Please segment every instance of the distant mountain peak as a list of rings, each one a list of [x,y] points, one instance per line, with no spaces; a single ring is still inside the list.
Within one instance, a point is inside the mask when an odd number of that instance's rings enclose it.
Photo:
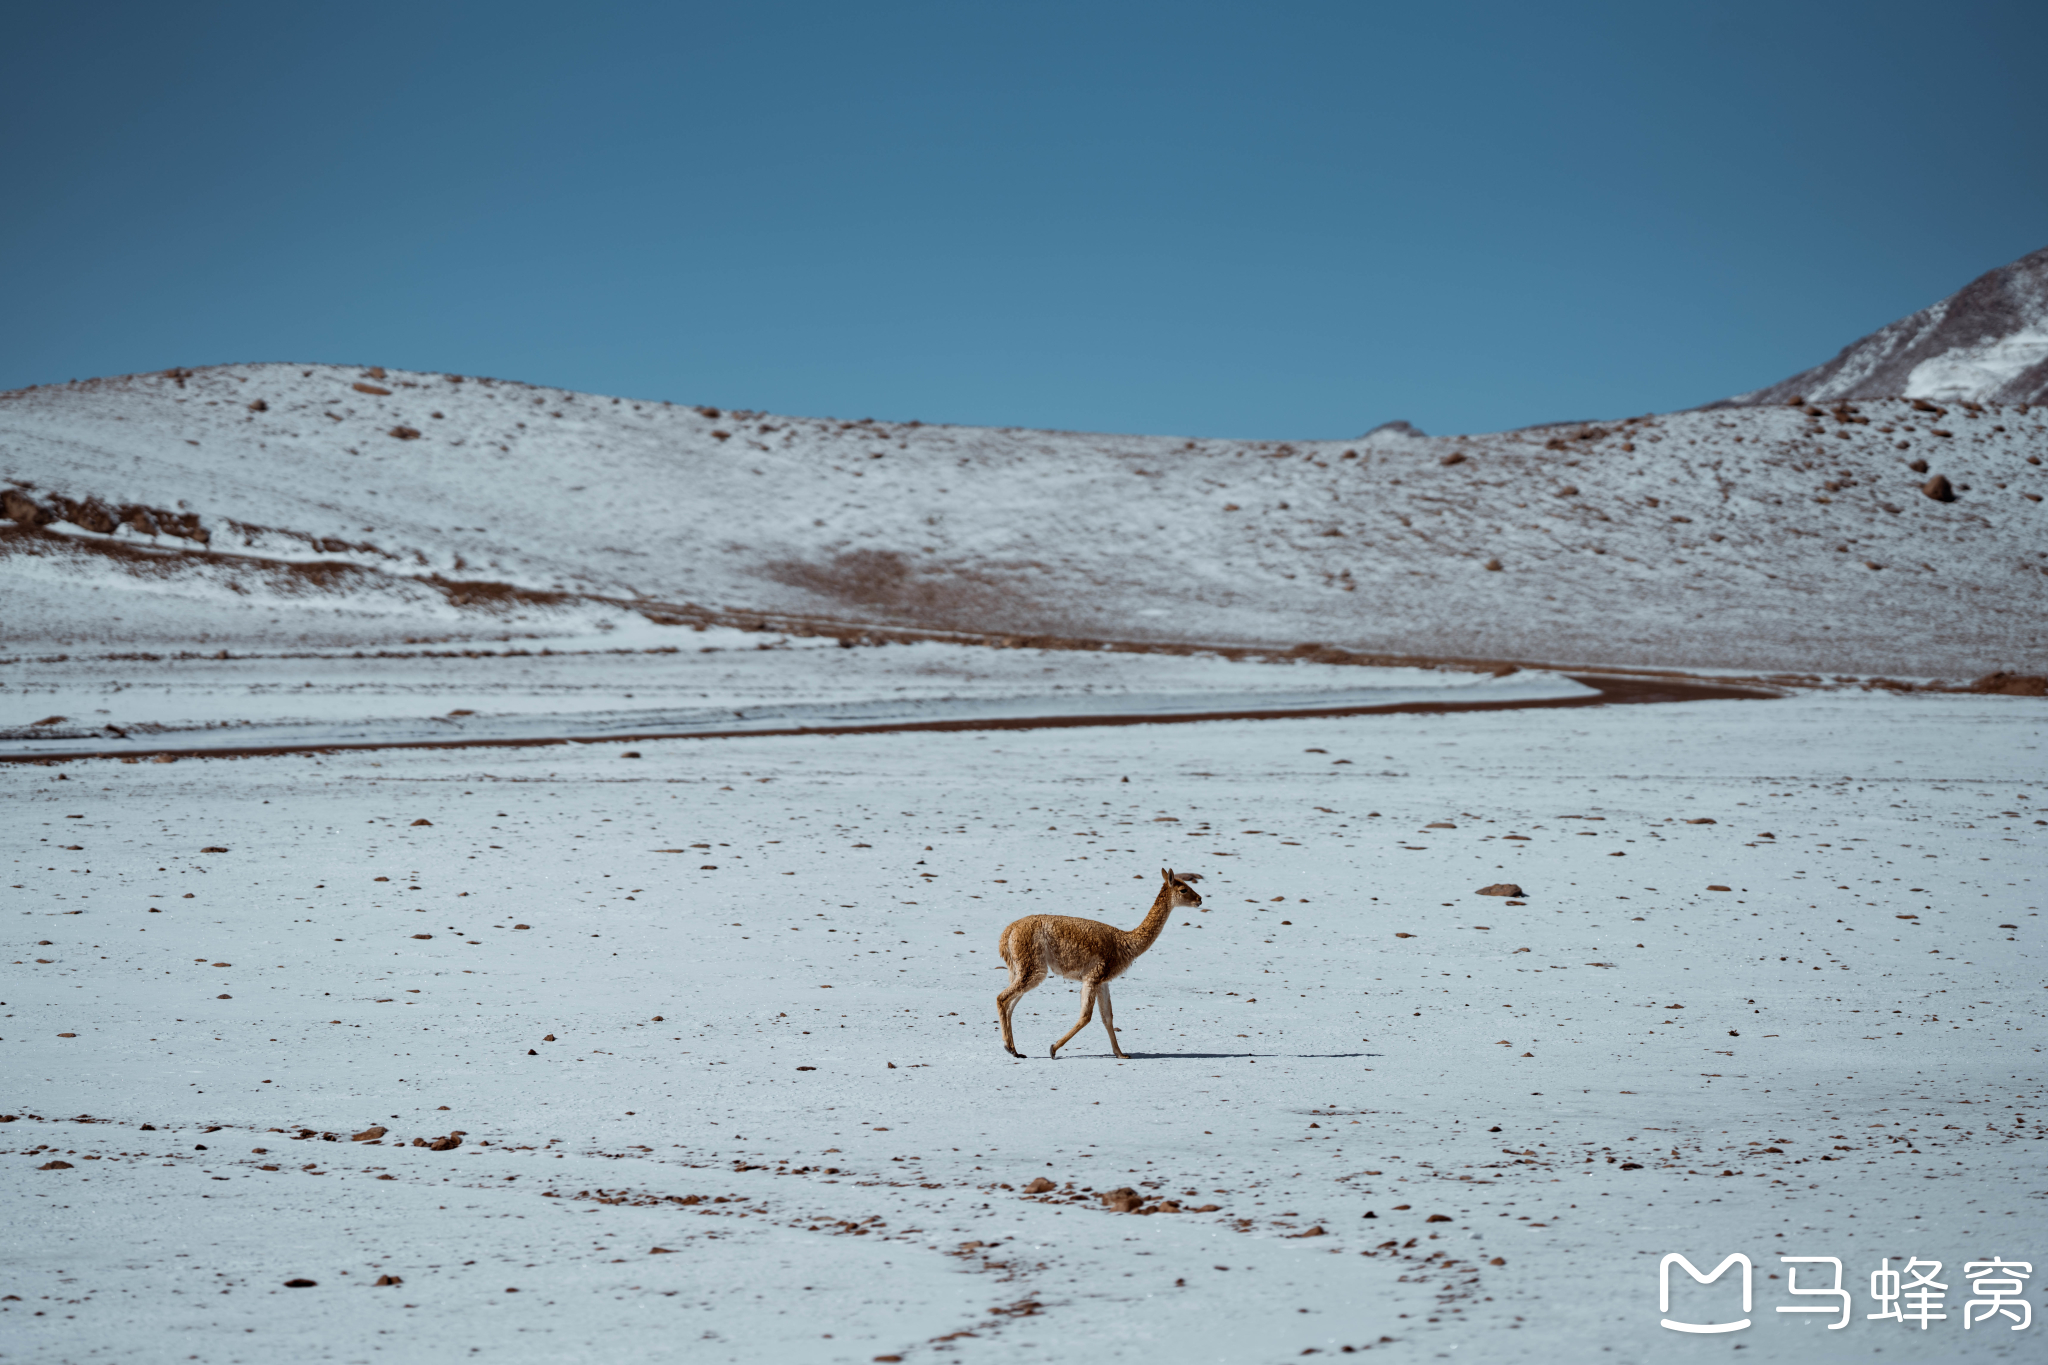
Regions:
[[[1978,277],[1956,293],[1852,343],[1833,359],[1766,388],[1735,396],[1712,406],[1755,406],[1804,398],[1811,401],[1897,397],[2020,404],[2048,403],[2048,247]]]

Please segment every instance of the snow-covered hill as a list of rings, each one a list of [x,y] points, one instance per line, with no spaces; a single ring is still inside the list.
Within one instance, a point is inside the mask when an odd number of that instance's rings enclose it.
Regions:
[[[1726,400],[1735,405],[1783,403],[1798,398],[1816,402],[1891,397],[1918,398],[1947,403],[1967,401],[2021,405],[2048,403],[2048,247],[1978,277],[1958,292],[1851,344],[1832,360],[1769,387]]]
[[[1888,400],[1829,406],[1749,406],[1454,438],[1389,427],[1352,441],[1227,441],[798,418],[598,396],[460,376],[310,364],[247,364],[96,380],[0,395],[0,480],[11,525],[0,536],[0,601],[9,647],[336,644],[582,633],[630,611],[685,624],[715,613],[777,613],[839,623],[986,633],[1290,647],[1316,641],[1365,653],[1536,662],[1966,677],[2004,667],[2038,672],[2048,646],[2043,528],[2048,413],[2015,405]]]

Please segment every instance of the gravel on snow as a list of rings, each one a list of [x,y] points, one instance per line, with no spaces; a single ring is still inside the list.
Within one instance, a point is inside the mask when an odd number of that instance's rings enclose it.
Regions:
[[[1744,1359],[2010,1357],[2033,1337],[1957,1322],[1966,1259],[2044,1260],[2042,1055],[2040,710],[2027,698],[1832,694],[1777,701],[1080,730],[646,743],[633,763],[611,746],[0,768],[14,839],[0,1024],[7,1239],[0,1246],[0,1347],[13,1359],[760,1360],[1272,1360],[1369,1347],[1404,1359],[1583,1360],[1730,1347],[1659,1328],[1657,1258],[1751,1256],[1759,1288]],[[1116,986],[1127,1063],[1110,1058],[1098,1021],[1055,1063],[1042,1056],[1077,1008],[1074,988],[1050,982],[1017,1010],[1022,1062],[1002,1054],[994,1017],[997,930],[1033,911],[1138,921],[1165,866],[1203,874],[1203,897]],[[1943,1260],[1951,1316],[1923,1336],[1866,1319],[1865,1279],[1884,1256]],[[1843,1257],[1854,1321],[1783,1315],[1779,1254]],[[1112,1213],[1097,1196],[1121,1188],[1183,1212]],[[1719,1311],[1687,1283],[1672,1311]]]

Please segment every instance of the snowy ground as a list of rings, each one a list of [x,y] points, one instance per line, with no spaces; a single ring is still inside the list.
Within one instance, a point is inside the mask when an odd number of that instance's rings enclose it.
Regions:
[[[6,1239],[0,1243],[0,1358],[15,1360],[1272,1361],[1366,1349],[1400,1360],[2031,1359],[2047,1323],[1962,1326],[1963,1262],[2002,1255],[2048,1279],[2039,907],[2042,710],[2027,698],[1848,693],[1770,701],[1017,732],[738,739],[580,747],[0,767],[14,847],[0,1029]],[[1115,988],[1127,1063],[1111,1059],[1098,1022],[1053,1063],[1042,1051],[1073,1018],[1074,988],[1050,983],[1019,1007],[1020,1062],[999,1049],[997,929],[1019,914],[1056,910],[1136,923],[1165,865],[1203,874],[1203,896]],[[1719,1338],[1660,1329],[1657,1259],[1680,1251],[1704,1269],[1737,1250],[1757,1263],[1754,1326]],[[1868,1319],[1867,1277],[1886,1255],[1943,1261],[1949,1317],[1924,1332]],[[1843,1257],[1853,1321],[1784,1314],[1780,1254]],[[1671,1316],[1726,1321],[1733,1299],[1680,1278]],[[1179,1213],[1112,1213],[1090,1194],[1121,1188],[1180,1202]],[[462,1131],[454,1150],[395,1145]],[[1525,905],[1473,893],[1509,880]]]
[[[933,641],[842,649],[833,638],[766,635],[728,628],[678,629],[637,619],[600,637],[457,650],[405,647],[358,652],[223,653],[189,650],[166,655],[132,652],[0,657],[0,755],[334,744],[493,741],[1075,716],[1150,716],[1451,703],[1492,705],[1593,697],[1595,690],[1556,673],[1526,670],[1499,677],[1467,671],[1242,660],[1205,656],[976,647]]]

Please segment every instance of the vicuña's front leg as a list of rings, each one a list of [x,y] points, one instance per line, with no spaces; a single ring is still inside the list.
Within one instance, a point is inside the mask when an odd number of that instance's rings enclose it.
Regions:
[[[1106,982],[1097,989],[1097,997],[1101,1010],[1103,1024],[1108,1033],[1114,1055],[1120,1059],[1128,1059],[1121,1049],[1113,1019],[1113,1013],[1109,987]]]
[[[1084,1029],[1093,1016],[1098,988],[1097,984],[1092,982],[1084,982],[1082,1010],[1079,1019],[1071,1029],[1051,1046],[1050,1056],[1056,1058],[1058,1050]]]

